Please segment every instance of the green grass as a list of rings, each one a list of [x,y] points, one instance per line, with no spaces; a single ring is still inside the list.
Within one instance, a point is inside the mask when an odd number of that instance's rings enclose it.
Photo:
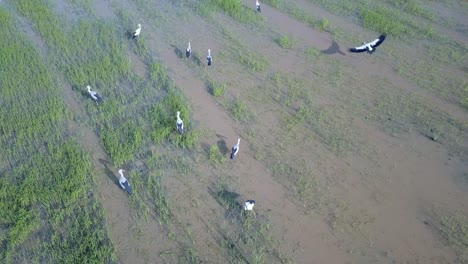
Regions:
[[[190,121],[188,118],[189,109],[186,103],[186,101],[178,91],[174,90],[174,88],[170,88],[163,100],[156,103],[151,110],[152,126],[152,130],[151,137],[153,141],[160,142],[165,139],[166,139],[173,143],[175,146],[185,148],[195,148],[200,132],[194,129],[190,125]],[[176,128],[176,112],[179,111],[181,119],[184,121],[184,135],[178,134]]]
[[[268,67],[269,66],[269,62],[266,57],[248,50],[242,50],[238,49],[236,59],[243,65],[244,65],[250,70],[257,72],[265,71]]]
[[[223,165],[226,161],[226,157],[222,154],[217,144],[210,146],[208,156],[209,161],[213,163],[215,166],[219,165]]]
[[[299,21],[318,30],[323,30],[327,29],[329,24],[327,19],[320,19],[310,14],[309,12],[292,1],[286,0],[266,0],[262,2],[264,2],[270,6],[280,10],[285,13]]]
[[[115,258],[114,248],[108,237],[103,212],[93,194],[94,187],[89,157],[70,136],[73,132],[67,130],[65,120],[71,116],[61,100],[61,87],[57,85],[46,63],[41,58],[38,51],[17,31],[14,21],[7,12],[0,8],[0,31],[1,37],[0,60],[2,64],[0,73],[1,87],[1,106],[0,141],[3,148],[0,157],[8,163],[0,162],[0,169],[3,175],[0,179],[1,212],[0,217],[0,242],[1,246],[0,263],[16,263],[21,262],[44,263],[64,262],[68,263],[85,262],[91,263],[102,262],[113,262]]]
[[[102,139],[104,148],[108,150],[110,158],[111,158],[116,166],[120,166],[126,162],[132,161],[134,157],[133,155],[142,144],[143,142],[143,130],[136,124],[134,120],[130,120],[115,126],[114,126],[112,130],[108,129],[104,130],[101,134]]]
[[[286,49],[292,49],[295,44],[296,41],[291,37],[284,35],[282,36],[280,36],[276,41],[281,48]]]
[[[208,84],[209,93],[215,97],[220,97],[225,95],[227,88],[227,84],[225,83],[218,83],[210,82],[209,86]]]
[[[321,182],[318,178],[310,174],[306,164],[304,161],[298,160],[285,161],[284,159],[274,156],[272,164],[272,173],[275,178],[293,192],[293,196],[296,197],[302,207],[306,213],[323,213],[330,199],[329,195],[327,193],[327,189],[325,184]]]
[[[210,226],[210,230],[224,250],[223,251],[227,263],[289,263],[290,260],[286,257],[278,250],[279,242],[273,239],[271,233],[272,225],[267,217],[253,211],[243,211],[234,192],[228,191],[225,185],[219,182],[214,186],[212,194],[217,201],[224,209],[226,218],[213,221]]]
[[[246,105],[241,99],[235,97],[230,99],[226,99],[226,107],[229,112],[231,115],[231,117],[237,121],[246,122],[250,121],[253,119],[253,115]]]
[[[171,169],[186,170],[191,167],[180,163],[174,164],[167,160],[161,161],[169,166],[159,166],[155,163],[162,160],[154,154],[148,151],[156,143],[161,147],[168,147],[172,152],[175,148],[195,148],[200,132],[191,123],[187,101],[176,88],[167,75],[166,68],[152,58],[144,37],[134,41],[123,39],[122,32],[126,32],[130,17],[123,11],[118,14],[121,20],[99,21],[91,14],[86,14],[71,23],[55,16],[51,7],[43,2],[33,4],[33,0],[14,4],[20,14],[28,19],[44,41],[48,49],[54,51],[53,56],[47,57],[52,69],[70,83],[75,93],[75,100],[80,103],[85,110],[85,115],[76,117],[82,120],[84,125],[92,127],[101,140],[101,145],[111,159],[113,165],[131,168],[140,167],[149,169],[129,170],[131,183],[134,190],[130,203],[138,217],[148,221],[155,220],[169,229],[174,229],[171,204],[167,197],[163,177]],[[135,52],[147,66],[146,76],[140,77],[132,72],[131,65],[127,57],[127,52]],[[96,106],[84,91],[86,85],[90,85],[104,96],[104,103]],[[176,130],[176,111],[181,111],[181,117],[184,121],[185,135],[179,135]],[[94,240],[81,245],[94,245]],[[107,246],[108,251],[114,250],[111,246]],[[107,260],[103,255],[100,260]],[[61,94],[55,97],[60,98]]]
[[[202,0],[194,4],[194,8],[202,15],[208,17],[213,17],[213,13],[220,10],[224,12],[236,20],[242,23],[258,26],[262,26],[264,22],[264,18],[256,14],[256,10],[253,8],[249,8],[243,5],[240,0]]]
[[[383,129],[390,134],[395,135],[399,135],[410,132],[414,130],[429,138],[436,137],[438,142],[445,144],[450,152],[463,155],[467,155],[467,151],[463,144],[463,136],[468,130],[468,125],[457,121],[451,118],[446,114],[431,107],[426,99],[421,97],[416,97],[405,91],[400,91],[395,94],[398,89],[385,80],[380,80],[376,79],[373,84],[379,83],[381,87],[385,87],[394,92],[388,93],[382,91],[374,93],[378,98],[367,115],[366,119],[377,121],[383,125]]]
[[[245,67],[251,71],[256,72],[261,72],[267,70],[270,64],[270,63],[266,57],[256,52],[251,50],[248,46],[242,42],[240,37],[235,34],[222,25],[220,25],[222,34],[226,38],[229,48],[222,52],[222,56],[231,60],[235,60]]]
[[[433,231],[440,240],[447,246],[454,249],[458,256],[461,263],[468,260],[467,252],[468,244],[468,217],[461,212],[450,212],[441,208],[430,208],[432,209],[426,210],[426,214],[430,220],[425,222]]]
[[[373,223],[374,219],[367,214],[364,210],[357,212],[350,208],[348,204],[344,203],[339,203],[336,207],[330,214],[329,224],[335,234],[339,235],[343,235],[350,234],[358,232],[363,232],[366,226]]]

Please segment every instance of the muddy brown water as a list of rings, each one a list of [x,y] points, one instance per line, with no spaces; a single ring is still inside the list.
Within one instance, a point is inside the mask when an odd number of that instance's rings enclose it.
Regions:
[[[296,263],[406,263],[456,260],[454,253],[442,244],[425,223],[424,209],[435,205],[468,213],[467,190],[456,185],[453,179],[468,171],[467,162],[450,156],[444,146],[414,132],[403,138],[395,138],[357,118],[356,126],[372,148],[372,158],[357,155],[340,158],[320,147],[320,141],[296,148],[288,146],[287,150],[301,154],[318,168],[316,174],[323,178],[331,177],[338,180],[330,192],[346,203],[350,210],[373,219],[359,232],[346,235],[337,234],[330,226],[329,215],[310,215],[305,213],[285,187],[275,180],[266,162],[257,160],[248,140],[244,138],[248,126],[232,119],[223,107],[208,93],[205,78],[175,53],[174,45],[184,51],[187,39],[192,41],[192,47],[199,55],[201,64],[205,64],[206,48],[212,48],[214,60],[213,67],[205,69],[215,80],[235,83],[239,88],[235,95],[244,98],[251,87],[261,86],[269,74],[280,71],[305,76],[310,83],[314,80],[307,62],[301,56],[299,49],[282,51],[273,40],[279,34],[287,34],[298,38],[298,47],[313,46],[325,51],[334,41],[327,32],[319,32],[264,4],[261,15],[266,17],[265,30],[260,34],[254,30],[237,25],[232,19],[219,17],[225,22],[224,26],[238,32],[244,42],[257,52],[274,61],[265,73],[251,74],[239,69],[229,69],[234,63],[218,57],[225,44],[219,33],[219,26],[191,14],[184,21],[177,18],[176,7],[165,1],[159,2],[168,10],[167,19],[174,23],[153,24],[132,1],[113,1],[97,0],[92,2],[96,15],[102,20],[115,18],[111,3],[123,8],[132,16],[141,20],[148,48],[155,57],[168,67],[170,76],[190,101],[193,112],[192,118],[199,127],[210,131],[207,137],[201,139],[202,144],[210,145],[217,144],[221,136],[228,150],[241,137],[240,152],[234,161],[230,161],[228,172],[234,191],[240,195],[239,200],[257,199],[256,209],[258,213],[271,219],[273,236],[281,243],[280,249]],[[156,221],[138,222],[126,196],[116,185],[118,169],[109,165],[109,159],[101,147],[99,139],[91,128],[71,122],[70,126],[77,130],[81,144],[93,157],[100,200],[105,211],[110,236],[115,245],[120,263],[165,263],[159,253],[176,247]],[[206,191],[221,171],[201,164],[197,169],[199,176],[193,178],[179,176],[168,179],[165,183],[167,188],[182,191],[171,194],[180,221],[190,227],[194,234],[199,254],[206,263],[219,263],[223,261],[216,239],[210,235],[211,221],[223,210]],[[416,95],[425,96],[435,108],[442,110],[458,121],[468,122],[466,111],[426,91],[395,74],[389,66],[370,57],[346,53],[346,44],[337,43],[345,54],[331,54],[369,78],[380,76]],[[281,130],[281,123],[273,105],[264,118],[256,119],[258,133],[268,133],[261,144],[274,145],[279,138],[275,131]],[[69,85],[62,80],[64,101],[79,119],[86,117],[83,107]],[[130,51],[128,55],[136,74],[144,77],[146,70],[143,60]],[[26,24],[22,23],[23,30],[46,57],[48,49]],[[347,28],[346,19],[338,18],[317,7],[316,12],[330,18],[330,23]],[[73,8],[64,1],[57,1],[56,12],[60,13]],[[204,206],[192,207],[194,197],[204,202]],[[333,104],[336,100],[324,94],[323,100]],[[82,15],[81,11],[68,14],[78,18]],[[253,6],[250,1],[242,1],[247,6]],[[311,4],[300,2],[312,9]]]

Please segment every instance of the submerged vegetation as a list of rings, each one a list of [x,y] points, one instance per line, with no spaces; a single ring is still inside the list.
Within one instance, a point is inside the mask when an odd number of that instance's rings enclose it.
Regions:
[[[215,67],[207,67],[197,49],[188,60],[180,49],[176,47],[177,59],[186,63],[188,80],[194,74],[203,79],[214,103],[221,104],[233,120],[228,129],[246,139],[241,160],[253,157],[267,167],[265,171],[286,189],[285,194],[298,208],[288,209],[306,217],[311,213],[327,222],[332,233],[342,238],[363,230],[376,220],[363,210],[357,212],[354,204],[337,200],[336,194],[345,196],[351,185],[341,175],[371,179],[368,189],[381,183],[355,164],[377,152],[368,144],[367,126],[375,127],[396,138],[416,132],[447,148],[451,155],[467,156],[466,135],[468,125],[433,105],[429,98],[435,94],[468,110],[468,92],[465,71],[467,45],[440,34],[439,26],[448,26],[447,21],[418,1],[321,0],[297,3],[291,0],[266,0],[262,2],[325,34],[330,33],[337,40],[342,32],[325,17],[315,17],[310,10],[312,5],[319,4],[331,13],[341,15],[370,31],[377,31],[391,36],[371,62],[379,64],[383,58],[401,78],[430,93],[417,93],[403,88],[380,76],[369,76],[338,55],[330,56],[292,32],[279,32],[276,26],[266,25],[267,16],[240,0],[164,1],[157,6],[149,0],[129,0],[130,9],[120,9],[116,0],[109,3],[117,17],[103,19],[93,12],[93,0],[66,0],[67,4],[79,9],[79,16],[60,16],[51,0],[9,1],[6,10],[0,8],[0,141],[3,148],[0,154],[0,263],[32,262],[37,263],[62,262],[111,263],[119,261],[105,223],[106,215],[97,200],[96,174],[89,150],[97,149],[110,159],[106,174],[110,179],[115,168],[126,168],[135,194],[128,198],[133,226],[127,232],[136,237],[145,237],[143,224],[152,224],[164,232],[171,248],[155,253],[138,252],[160,257],[168,262],[193,263],[211,262],[210,258],[231,263],[293,263],[279,249],[300,255],[304,245],[292,246],[276,239],[286,235],[288,223],[280,223],[268,205],[259,203],[255,211],[244,211],[239,196],[252,195],[252,189],[245,188],[247,175],[232,177],[250,170],[228,160],[228,135],[215,134],[219,141],[213,143],[214,133],[198,142],[204,136],[191,116],[191,106],[169,76],[177,75],[154,58],[190,34],[185,31],[172,35],[177,26],[172,25],[172,19],[180,19],[187,23],[205,20],[217,31],[212,37],[217,46]],[[439,239],[462,256],[466,247],[466,215],[430,211],[428,224]],[[80,141],[79,127],[91,128],[97,139],[89,149]],[[98,106],[86,95],[85,86],[90,85],[104,96],[104,103]],[[131,29],[145,19],[143,35],[137,40],[131,40]],[[18,19],[23,27],[33,29],[29,40],[14,29]],[[244,35],[245,31],[270,42],[263,47]],[[178,134],[176,128],[176,111],[184,122],[184,135]],[[417,49],[407,50],[392,38],[411,44],[419,40]],[[225,184],[217,184],[206,193],[206,186],[227,175]],[[421,50],[428,55],[415,60],[407,54]],[[289,54],[284,61],[272,55],[271,51]],[[178,10],[172,15],[166,14],[162,6]],[[246,193],[238,194],[226,190],[235,187]],[[199,173],[197,164],[211,164]],[[354,180],[352,187],[359,188],[360,179]],[[341,36],[348,43],[356,37]],[[195,16],[185,15],[196,9]],[[39,44],[36,50],[31,43]]]
[[[95,263],[100,262],[113,262],[115,255],[113,246],[107,235],[102,208],[98,204],[94,195],[95,187],[89,157],[72,137],[72,131],[68,131],[65,120],[71,116],[60,99],[61,89],[54,80],[50,71],[37,52],[25,38],[15,30],[14,20],[4,10],[0,9],[1,67],[0,75],[1,85],[0,141],[2,146],[0,170],[2,175],[0,179],[0,205],[1,247],[0,263],[35,262],[47,263],[60,262],[74,263],[79,262]]]

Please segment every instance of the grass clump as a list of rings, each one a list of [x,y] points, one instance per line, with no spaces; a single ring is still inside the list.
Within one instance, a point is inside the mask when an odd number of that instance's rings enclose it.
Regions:
[[[264,71],[269,65],[269,61],[262,55],[253,52],[248,50],[238,50],[236,57],[241,64],[245,65],[248,69],[253,71],[256,72]]]
[[[134,154],[141,146],[143,142],[143,137],[144,133],[142,128],[133,120],[129,120],[129,121],[118,125],[118,126],[111,129],[105,129],[101,134],[101,139],[102,137],[104,147],[108,150],[110,157],[113,161],[116,166],[121,166],[122,164],[131,160],[134,158]]]
[[[134,192],[132,200],[138,210],[139,214],[147,220],[148,217],[152,215],[156,221],[158,221],[160,225],[167,226],[170,222],[172,217],[171,210],[171,205],[165,195],[165,191],[163,187],[161,171],[152,171],[147,173],[143,172],[132,172],[130,175]],[[154,154],[147,158],[145,164],[152,164],[156,159],[159,163],[163,160],[155,154]],[[161,169],[158,165],[154,165],[159,169]],[[150,213],[155,211],[155,214]]]
[[[276,41],[281,48],[286,49],[292,49],[295,43],[295,40],[289,36],[283,35],[284,36],[280,36]]]
[[[190,149],[196,145],[199,135],[199,131],[193,130],[191,129],[188,117],[189,110],[186,104],[186,100],[174,88],[170,88],[169,90],[162,100],[156,103],[151,110],[152,124],[152,128],[151,137],[153,141],[158,142],[167,139],[172,142],[175,146]],[[184,122],[184,135],[177,134],[176,123],[176,112],[180,111],[180,117]]]
[[[461,212],[449,212],[445,210],[438,208],[433,208],[425,212],[428,217],[431,220],[424,222],[431,227],[438,237],[443,243],[449,247],[453,248],[459,257],[465,261],[467,260],[466,251],[468,247],[468,217]]]
[[[453,119],[445,113],[435,109],[429,105],[425,98],[412,96],[409,92],[400,90],[396,87],[392,85],[386,80],[380,80],[378,79],[374,81],[394,91],[400,91],[396,94],[391,94],[380,92],[376,93],[377,97],[376,104],[369,109],[373,110],[368,114],[367,118],[379,121],[383,126],[384,131],[392,135],[399,135],[403,132],[408,132],[414,130],[425,136],[431,137],[432,139],[437,138],[437,141],[447,145],[450,152],[466,155],[466,148],[463,147],[463,136],[468,130],[468,125]]]
[[[246,67],[251,71],[258,72],[266,70],[269,65],[268,59],[264,56],[260,54],[249,49],[245,44],[240,41],[241,38],[237,36],[232,32],[223,27],[222,30],[223,35],[229,42],[229,46],[231,46],[227,50],[228,55],[230,56]]]
[[[394,14],[390,13],[387,9],[381,8],[371,9],[363,8],[360,12],[360,17],[362,21],[363,26],[370,29],[387,34],[397,35],[400,34],[408,33],[409,29],[404,25],[402,21],[395,19]]]
[[[243,102],[238,98],[234,98],[229,100],[228,100],[226,104],[227,109],[230,113],[233,118],[238,121],[245,122],[251,120],[252,116],[252,115],[248,109],[246,104]]]
[[[288,129],[293,130],[303,125],[314,132],[320,139],[320,140],[325,146],[338,155],[344,155],[356,146],[355,144],[348,134],[350,128],[338,121],[333,113],[323,108],[304,104],[299,107],[295,113],[291,116],[286,117],[285,122]]]
[[[300,78],[295,77],[289,75],[285,73],[276,73],[269,77],[274,85],[271,88],[272,92],[271,93],[275,101],[282,105],[289,107],[296,105],[300,102],[311,100],[312,96],[308,90],[304,81]]]
[[[99,21],[82,21],[70,28],[58,26],[63,24],[54,13],[47,1],[39,0],[40,1],[27,0],[14,2],[19,12],[33,22],[33,27],[35,27],[48,46],[55,51],[52,55],[52,59],[65,73],[71,84],[83,87],[89,84],[101,83],[109,85],[124,77],[128,77],[130,65],[125,55],[125,48],[121,42],[117,40],[117,35],[111,23],[103,23]]]
[[[227,89],[227,85],[224,83],[215,83],[211,82],[209,85],[209,90],[210,94],[214,96],[215,97],[220,97],[224,95],[225,95]]]
[[[369,216],[363,209],[359,212],[355,212],[345,203],[340,203],[333,211],[330,215],[330,225],[333,231],[337,234],[342,234],[342,235],[355,233],[356,232],[362,231],[364,227],[374,222],[374,218]]]
[[[432,12],[420,5],[420,3],[415,0],[387,0],[386,2],[399,10],[402,10],[409,14],[427,19],[431,21],[432,21],[436,18]]]
[[[263,17],[256,15],[253,10],[243,5],[240,0],[203,0],[196,3],[196,8],[200,14],[207,16],[212,16],[213,11],[217,11],[212,7],[216,7],[216,9],[224,11],[228,15],[242,23],[260,25],[264,22]]]
[[[62,88],[56,84],[46,62],[42,60],[39,54],[20,32],[13,20],[4,9],[0,9],[0,58],[2,70],[0,70],[1,89],[0,114],[0,142],[2,149],[0,156],[0,167],[2,174],[0,180],[0,263],[82,263],[113,262],[115,258],[114,248],[108,237],[102,210],[92,192],[94,188],[90,161],[77,142],[68,136],[74,132],[67,130],[66,121],[70,115],[61,100]],[[22,1],[17,5],[27,5],[27,1]]]
[[[239,194],[229,191],[225,186],[221,185],[214,188],[211,193],[219,204],[225,209],[225,218],[217,221],[212,225],[215,231],[213,234],[223,249],[227,263],[289,263],[287,259],[279,252],[278,247],[279,242],[273,240],[271,234],[271,223],[264,215],[258,215],[253,211],[244,211],[238,200]]]
[[[329,200],[324,184],[320,183],[318,179],[312,175],[306,173],[307,169],[307,165],[306,162],[300,160],[288,161],[278,158],[274,158],[272,165],[273,176],[293,191],[295,196],[306,213],[322,212],[324,208],[324,204]]]
[[[270,6],[274,8],[278,9],[293,17],[299,21],[304,23],[318,30],[323,30],[327,28],[328,24],[328,19],[320,19],[313,16],[308,12],[301,7],[298,6],[294,3],[289,1],[279,0],[266,0],[262,2],[264,2]]]
[[[222,165],[226,162],[226,158],[225,157],[221,152],[218,146],[219,145],[213,144],[215,145],[210,146],[209,151],[209,161],[213,163],[215,165]]]

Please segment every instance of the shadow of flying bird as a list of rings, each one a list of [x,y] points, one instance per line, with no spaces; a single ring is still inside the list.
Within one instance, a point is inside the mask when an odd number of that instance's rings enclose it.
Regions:
[[[335,41],[333,41],[331,45],[328,49],[324,50],[321,51],[321,53],[329,55],[333,54],[338,53],[342,55],[345,55],[345,53],[341,51],[339,46],[337,42]]]

